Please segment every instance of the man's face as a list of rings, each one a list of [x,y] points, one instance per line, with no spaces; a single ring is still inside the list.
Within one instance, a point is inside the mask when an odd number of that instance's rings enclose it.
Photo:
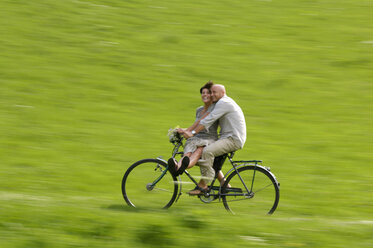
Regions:
[[[224,95],[224,90],[219,87],[214,87],[214,85],[211,89],[211,93],[212,101],[215,102],[219,101]]]

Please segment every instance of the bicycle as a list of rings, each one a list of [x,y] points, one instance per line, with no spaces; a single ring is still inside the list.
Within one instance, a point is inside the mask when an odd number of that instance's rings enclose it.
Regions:
[[[217,175],[213,180],[209,186],[208,191],[198,196],[201,201],[205,203],[210,203],[216,200],[222,201],[225,208],[233,213],[237,211],[243,211],[250,207],[256,210],[263,210],[268,214],[272,214],[278,206],[280,194],[279,190],[280,184],[273,173],[271,172],[269,167],[264,167],[261,160],[244,160],[234,161],[232,156],[236,153],[232,152],[215,158],[214,163],[214,168],[217,173],[222,167],[227,157],[233,167],[225,175],[226,180],[223,185],[215,186]],[[175,202],[177,202],[182,193],[182,181],[180,176],[174,176],[169,172],[167,162],[160,157],[153,159],[144,159],[136,162],[129,167],[125,173],[122,180],[122,194],[127,204],[132,207],[141,208],[169,208]],[[183,156],[183,151],[178,151],[183,145],[183,137],[177,134],[169,140],[174,146],[172,153],[172,159],[179,155]],[[191,180],[191,184],[199,185],[193,177],[186,169],[183,173]]]

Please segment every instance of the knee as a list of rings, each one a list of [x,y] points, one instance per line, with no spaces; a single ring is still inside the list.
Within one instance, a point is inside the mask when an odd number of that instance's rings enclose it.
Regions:
[[[213,154],[213,150],[212,149],[211,150],[208,146],[204,148],[202,152],[202,155],[208,155]]]
[[[205,149],[204,149],[202,153],[202,157],[205,158],[215,157],[214,156],[214,155],[212,151]]]

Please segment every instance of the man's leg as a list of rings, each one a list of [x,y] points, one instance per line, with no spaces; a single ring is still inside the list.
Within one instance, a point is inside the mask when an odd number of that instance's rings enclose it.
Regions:
[[[221,170],[218,172],[217,178],[219,181],[221,186],[222,185],[224,184],[226,180],[222,171]],[[229,187],[231,187],[229,183],[228,186]]]
[[[201,171],[202,178],[198,185],[201,188],[206,189],[209,183],[211,182],[215,175],[215,172],[213,168],[214,157],[219,156],[239,149],[239,147],[236,143],[232,138],[225,138],[220,140],[219,140],[204,148],[203,152],[202,153],[202,161],[199,161],[199,163]],[[193,192],[195,191],[189,193],[196,194],[201,193],[197,191]]]

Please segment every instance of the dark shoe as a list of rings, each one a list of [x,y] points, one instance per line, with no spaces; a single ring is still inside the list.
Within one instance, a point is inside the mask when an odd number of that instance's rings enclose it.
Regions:
[[[168,161],[168,169],[173,176],[177,176],[176,165],[174,158],[170,158]]]
[[[189,157],[185,156],[182,161],[180,168],[176,171],[177,175],[181,175],[189,165],[190,161]]]

